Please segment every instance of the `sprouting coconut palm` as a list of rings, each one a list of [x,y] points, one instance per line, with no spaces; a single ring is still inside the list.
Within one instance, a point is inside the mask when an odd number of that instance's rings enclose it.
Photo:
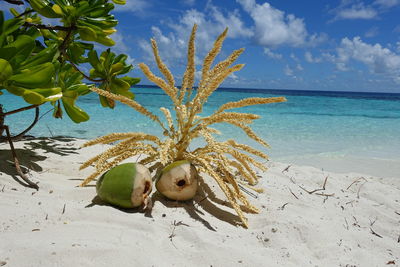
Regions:
[[[224,60],[212,67],[213,62],[220,51],[227,34],[227,28],[216,40],[213,47],[205,57],[197,90],[193,91],[195,76],[195,37],[197,26],[193,25],[188,48],[188,63],[184,74],[181,89],[176,88],[174,77],[160,58],[156,41],[151,40],[155,60],[159,69],[164,76],[165,80],[154,75],[146,64],[142,63],[139,66],[148,79],[160,87],[171,99],[174,109],[174,117],[169,109],[164,107],[160,108],[166,118],[166,126],[160,118],[135,101],[97,88],[90,89],[101,95],[126,104],[156,122],[162,127],[165,137],[161,138],[153,135],[142,133],[114,133],[86,142],[84,147],[96,144],[108,144],[119,141],[116,145],[82,164],[81,169],[85,168],[95,163],[96,171],[84,180],[80,186],[84,186],[103,173],[128,158],[141,154],[147,156],[138,163],[148,166],[150,171],[155,173],[156,185],[157,189],[171,199],[184,200],[192,198],[196,194],[198,174],[206,174],[215,179],[246,228],[248,224],[243,212],[259,212],[257,208],[251,204],[240,189],[239,184],[252,188],[257,183],[258,179],[255,169],[266,171],[266,166],[252,157],[252,155],[262,159],[268,159],[267,155],[263,152],[247,145],[241,144],[231,139],[222,142],[215,139],[213,135],[221,133],[210,126],[219,123],[226,123],[236,126],[245,132],[247,136],[264,146],[269,147],[265,141],[254,133],[249,125],[260,116],[254,114],[246,113],[230,112],[231,109],[260,104],[276,103],[286,101],[284,97],[261,98],[257,97],[246,98],[239,101],[225,103],[209,116],[201,117],[203,106],[211,95],[230,74],[241,69],[244,64],[232,65],[244,49],[236,50]],[[189,151],[189,146],[195,138],[202,138],[206,141],[206,145]]]

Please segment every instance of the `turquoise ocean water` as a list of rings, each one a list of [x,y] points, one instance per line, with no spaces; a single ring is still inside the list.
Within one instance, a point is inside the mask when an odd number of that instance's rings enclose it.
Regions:
[[[327,158],[364,158],[400,162],[400,94],[355,93],[307,91],[224,89],[220,88],[216,91],[206,104],[204,112],[209,114],[227,101],[235,101],[248,97],[256,97],[285,96],[289,102],[240,108],[236,110],[261,115],[261,119],[255,121],[252,126],[256,133],[267,141],[271,146],[268,153],[273,160],[289,161],[301,158],[311,158],[315,156]],[[84,109],[92,118],[87,122],[79,124],[73,123],[67,116],[61,120],[52,118],[50,113],[42,117],[37,125],[30,131],[29,135],[40,136],[62,135],[88,139],[114,132],[122,132],[135,131],[147,132],[161,136],[161,131],[155,123],[125,105],[118,103],[114,110],[100,108],[96,94],[90,94],[78,100],[78,105]],[[153,112],[162,116],[158,108],[162,106],[170,107],[170,101],[161,89],[143,86],[132,90],[136,95],[136,100]],[[34,112],[31,110],[7,117],[5,122],[12,126],[11,131],[16,134],[32,121]],[[219,138],[235,138],[246,144],[254,144],[240,129],[223,124],[216,127],[225,134]],[[0,96],[0,102],[7,111],[26,105],[20,98],[9,94]],[[41,107],[41,114],[50,109],[51,105],[47,104]]]

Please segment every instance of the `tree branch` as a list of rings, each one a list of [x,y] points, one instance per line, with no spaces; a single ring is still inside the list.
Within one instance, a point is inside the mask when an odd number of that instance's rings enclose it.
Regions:
[[[14,136],[11,137],[13,141],[16,141],[23,137],[23,136],[35,126],[38,121],[39,117],[39,107],[38,105],[35,109],[35,116],[34,120],[29,127],[28,127],[24,130],[18,134]]]
[[[29,105],[31,106],[27,106],[19,109],[14,110],[4,113],[0,114],[1,115],[5,117],[5,116],[14,114],[20,112],[34,108],[38,107],[40,105]]]
[[[4,0],[7,2],[11,4],[20,5],[24,5],[24,2],[20,0]]]
[[[58,30],[63,31],[69,31],[78,29],[75,27],[77,26],[64,27],[66,26],[55,26],[40,24],[35,24],[27,22],[26,21],[23,25],[23,26],[28,27],[34,27],[38,29]]]
[[[18,158],[17,157],[13,143],[11,139],[11,134],[10,134],[8,126],[5,125],[3,126],[6,131],[8,141],[11,149],[12,155],[16,169],[17,172],[20,177],[25,181],[27,185],[26,186],[33,188],[37,190],[39,189],[38,185],[29,180],[29,178],[25,175],[21,169]]]
[[[28,10],[26,10],[26,11],[15,17],[18,18],[19,18],[30,13],[34,12],[34,10],[32,9]]]
[[[73,67],[76,71],[78,71],[82,76],[83,74],[84,78],[90,81],[95,82],[103,82],[107,80],[105,79],[95,79],[91,78],[81,71],[75,64],[70,61],[69,62]]]

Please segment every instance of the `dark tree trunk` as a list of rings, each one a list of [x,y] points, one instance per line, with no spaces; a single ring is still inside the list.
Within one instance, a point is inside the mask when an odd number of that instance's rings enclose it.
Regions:
[[[1,139],[4,129],[4,118],[5,116],[3,112],[3,108],[1,104],[0,105],[0,137]]]
[[[38,185],[32,182],[23,172],[20,166],[18,158],[12,141],[20,138],[26,133],[38,122],[39,118],[39,105],[34,105],[4,113],[2,105],[0,103],[0,141],[6,141],[9,143],[12,155],[16,170],[18,174],[26,184],[25,185],[29,187],[33,188],[37,190],[39,189]],[[35,116],[34,120],[30,126],[20,133],[14,136],[11,136],[8,125],[4,125],[4,120],[5,116],[13,114],[30,109],[35,108]],[[6,134],[4,138],[2,135],[4,130]]]

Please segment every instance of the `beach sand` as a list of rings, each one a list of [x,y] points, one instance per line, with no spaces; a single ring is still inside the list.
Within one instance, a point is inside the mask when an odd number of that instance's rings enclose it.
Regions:
[[[313,167],[293,165],[271,161],[267,163],[269,170],[260,174],[262,178],[259,186],[266,190],[255,197],[249,196],[250,201],[262,210],[260,214],[247,214],[249,221],[249,230],[241,227],[237,216],[227,203],[221,191],[211,178],[203,176],[209,187],[203,187],[193,201],[180,203],[166,200],[157,194],[153,194],[154,205],[151,211],[131,210],[121,210],[97,201],[94,185],[84,188],[76,187],[92,170],[78,171],[80,164],[106,148],[102,145],[78,150],[83,141],[67,138],[44,138],[21,141],[15,144],[22,164],[31,168],[29,175],[34,182],[39,182],[40,190],[36,191],[22,186],[16,181],[15,171],[10,161],[10,149],[6,143],[0,144],[0,266],[223,266],[400,266],[400,177],[389,178],[353,173],[332,173]]]

